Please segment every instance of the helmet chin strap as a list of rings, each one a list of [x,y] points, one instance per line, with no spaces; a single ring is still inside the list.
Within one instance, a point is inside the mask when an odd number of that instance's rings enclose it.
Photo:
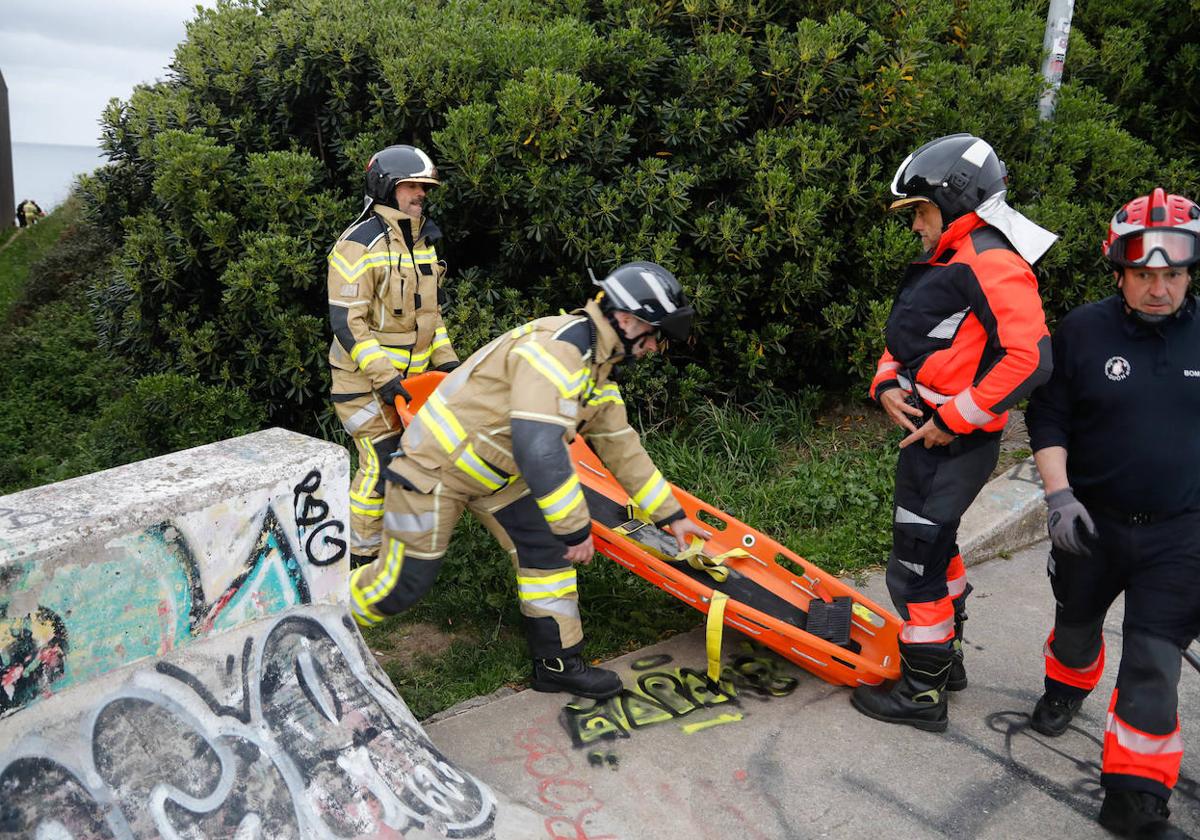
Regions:
[[[1159,314],[1153,314],[1144,312],[1127,306],[1129,317],[1141,323],[1151,326],[1157,325],[1162,323],[1177,313]]]

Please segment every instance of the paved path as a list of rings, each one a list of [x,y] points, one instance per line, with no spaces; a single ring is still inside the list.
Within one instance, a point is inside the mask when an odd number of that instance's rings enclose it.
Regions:
[[[969,689],[951,697],[951,725],[943,736],[879,723],[860,716],[848,703],[849,690],[828,685],[765,651],[740,661],[742,688],[733,702],[687,692],[685,668],[704,669],[703,633],[686,634],[611,662],[629,688],[644,686],[623,696],[624,714],[614,701],[587,715],[570,711],[562,696],[524,691],[426,725],[428,734],[441,750],[510,799],[543,814],[545,834],[512,836],[516,840],[540,837],[579,840],[835,838],[1096,838],[1109,837],[1093,821],[1098,808],[1102,726],[1119,659],[1121,606],[1114,606],[1107,629],[1109,668],[1102,683],[1064,737],[1047,739],[1028,728],[1028,715],[1042,688],[1041,646],[1054,608],[1043,568],[1048,544],[1044,543],[969,569],[975,588],[967,626]],[[1172,804],[1176,824],[1200,838],[1200,675],[1185,665],[1181,688],[1184,738],[1191,745]],[[726,662],[733,662],[747,643],[730,631],[726,638]],[[864,587],[871,596],[888,604],[880,574]],[[779,697],[753,690],[774,680]],[[795,676],[794,687],[780,679]]]

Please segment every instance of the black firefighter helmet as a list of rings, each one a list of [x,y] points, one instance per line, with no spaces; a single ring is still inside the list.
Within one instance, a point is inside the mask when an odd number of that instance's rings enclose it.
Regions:
[[[932,201],[940,210],[945,225],[980,206],[985,200],[1006,189],[1007,168],[986,141],[967,133],[959,133],[938,138],[923,145],[907,157],[897,170],[890,189],[896,198],[888,209],[896,209],[924,201]]]
[[[435,185],[440,184],[437,168],[427,154],[414,146],[406,145],[394,145],[385,148],[372,156],[366,168],[365,177],[367,196],[377,202],[391,205],[394,201],[394,192],[397,184],[404,181],[412,181]]]
[[[625,311],[657,328],[666,338],[678,341],[686,340],[690,332],[694,312],[680,283],[671,272],[654,262],[638,261],[622,265],[596,283],[605,292],[601,305],[605,312]]]

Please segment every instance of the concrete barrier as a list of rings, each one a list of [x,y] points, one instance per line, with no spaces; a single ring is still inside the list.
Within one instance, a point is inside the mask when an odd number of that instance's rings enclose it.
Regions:
[[[534,836],[544,818],[520,806],[500,808],[490,790],[438,752],[365,648],[346,607],[348,466],[343,448],[275,429],[0,498],[0,837],[54,838],[205,837],[237,838]]]

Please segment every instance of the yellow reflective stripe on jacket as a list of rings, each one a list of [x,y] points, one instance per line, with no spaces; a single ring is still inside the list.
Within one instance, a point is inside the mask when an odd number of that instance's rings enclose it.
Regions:
[[[588,405],[596,405],[604,403],[613,403],[623,405],[624,402],[616,383],[608,382],[599,389],[594,391],[588,398]]]
[[[435,392],[429,397],[417,416],[429,427],[446,453],[452,453],[467,437],[464,429],[445,404],[441,397]]]
[[[525,335],[529,335],[533,330],[533,323],[531,322],[511,330],[509,334],[511,338],[519,338]]]
[[[370,363],[378,358],[386,358],[387,354],[376,339],[372,338],[356,343],[350,352],[351,357],[361,370],[365,371]]]
[[[414,354],[411,350],[404,348],[382,346],[381,350],[390,360],[394,367],[400,370],[406,370],[411,376],[425,371],[434,350],[441,346],[449,345],[450,341],[444,330],[439,330],[435,335],[440,334],[442,339],[436,341],[423,351]]]
[[[456,467],[474,478],[487,488],[491,490],[496,490],[506,485],[509,481],[506,477],[499,474],[477,455],[472,444],[468,444],[455,462]]]
[[[535,341],[529,341],[514,348],[514,352],[529,362],[532,367],[554,384],[563,398],[572,399],[582,392],[587,383],[589,371],[585,368],[575,373],[569,372],[557,358]]]
[[[575,569],[571,569],[560,573],[538,577],[517,576],[517,581],[519,600],[531,601],[554,598],[577,592],[577,581]]]
[[[574,509],[584,502],[584,496],[577,475],[573,473],[561,485],[548,495],[535,499],[544,516],[548,522],[555,522],[563,519],[572,513]]]
[[[335,250],[328,255],[328,262],[346,282],[353,283],[367,271],[376,266],[384,266],[395,263],[394,256],[387,251],[380,251],[366,252],[352,263]]]
[[[648,515],[652,515],[670,495],[670,488],[661,473],[656,469],[651,477],[633,498],[634,503]]]

